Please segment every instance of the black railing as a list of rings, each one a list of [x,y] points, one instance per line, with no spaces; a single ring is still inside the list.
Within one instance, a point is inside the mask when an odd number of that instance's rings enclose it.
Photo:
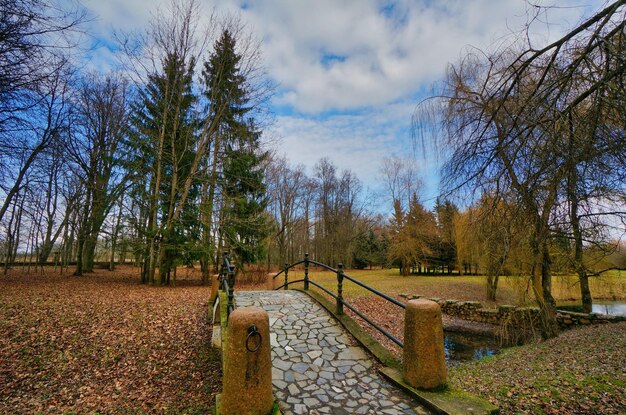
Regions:
[[[235,274],[235,266],[230,264],[228,252],[224,252],[222,267],[220,273],[220,288],[227,293],[227,317],[234,309],[234,296]]]
[[[336,299],[336,310],[337,314],[344,314],[344,305],[388,338],[402,348],[403,344],[401,341],[375,322],[356,309],[343,299],[343,287],[344,279],[354,283],[391,303],[404,309],[407,308],[405,304],[346,274],[343,269],[343,264],[339,263],[336,269],[328,265],[309,259],[309,255],[305,254],[305,259],[297,262],[290,265],[286,263],[283,269],[272,277],[275,279],[282,274],[284,274],[284,283],[274,289],[288,289],[290,285],[303,282],[305,291],[309,289],[309,284],[313,285],[332,297]],[[317,282],[310,279],[309,274],[309,269],[310,265],[316,265],[337,274],[337,295]],[[301,264],[304,264],[304,279],[289,281],[289,270]]]

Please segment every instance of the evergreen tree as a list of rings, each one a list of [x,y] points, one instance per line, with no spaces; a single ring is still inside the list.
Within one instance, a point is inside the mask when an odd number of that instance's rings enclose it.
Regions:
[[[270,225],[269,218],[265,212],[268,203],[265,185],[263,181],[263,171],[262,166],[268,154],[259,151],[258,134],[251,128],[247,142],[238,148],[229,148],[226,153],[226,157],[224,169],[224,219],[222,223],[222,231],[228,245],[233,252],[240,265],[255,263],[265,257],[267,241],[270,231]]]
[[[211,252],[216,239],[210,237],[217,186],[222,185],[222,205],[219,241],[223,241],[233,252],[240,265],[253,263],[265,257],[265,240],[269,233],[269,222],[264,212],[267,206],[266,189],[263,179],[262,165],[268,155],[260,151],[260,135],[250,114],[250,89],[246,77],[240,66],[242,56],[237,53],[235,37],[226,29],[214,45],[214,50],[204,68],[203,74],[206,87],[205,95],[209,101],[209,116],[220,121],[212,140],[212,160],[207,172],[205,191],[202,198],[203,236],[206,251]],[[208,259],[205,255],[202,274],[208,274]]]
[[[149,82],[139,94],[139,99],[133,107],[133,126],[132,145],[139,156],[136,168],[141,173],[133,191],[146,213],[146,225],[139,227],[146,239],[146,250],[142,275],[142,282],[154,282],[154,268],[158,251],[160,275],[159,283],[169,283],[170,271],[177,262],[189,262],[196,254],[199,237],[198,209],[192,201],[199,195],[199,183],[193,183],[178,220],[171,220],[174,211],[181,198],[182,184],[188,177],[195,154],[198,126],[197,119],[193,111],[197,98],[192,91],[194,61],[186,62],[175,54],[168,54],[163,61],[163,73],[149,75]]]
[[[408,212],[404,212],[398,199],[394,200],[394,214],[392,218],[390,227],[391,233],[389,247],[387,253],[389,259],[395,263],[399,263],[401,275],[409,275],[412,267],[418,264],[428,265],[432,260],[434,242],[437,234],[435,219],[433,214],[425,209],[414,193],[410,201]]]
[[[441,201],[438,197],[435,204],[434,211],[436,215],[438,232],[439,233],[438,244],[436,251],[439,260],[443,266],[447,266],[449,274],[452,268],[456,266],[457,255],[456,250],[454,223],[455,218],[459,212],[458,208],[454,204],[448,200]]]
[[[352,263],[353,268],[364,269],[368,266],[371,270],[373,265],[384,265],[386,254],[386,246],[383,238],[379,238],[373,230],[369,228],[369,230],[360,232],[355,239],[353,243],[354,247]]]

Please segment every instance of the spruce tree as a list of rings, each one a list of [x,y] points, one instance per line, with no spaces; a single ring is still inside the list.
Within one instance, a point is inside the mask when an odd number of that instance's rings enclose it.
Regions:
[[[234,253],[239,265],[254,263],[263,258],[265,254],[265,240],[269,233],[269,224],[264,212],[267,205],[266,188],[263,179],[262,165],[267,155],[260,150],[260,134],[251,115],[249,84],[240,66],[242,56],[237,53],[235,39],[229,31],[225,30],[214,45],[214,50],[204,68],[203,72],[206,88],[205,94],[210,103],[209,108],[209,116],[220,120],[212,145],[213,155],[210,166],[207,170],[207,185],[202,210],[204,239],[205,243],[212,246],[215,242],[210,236],[213,206],[218,186],[222,188],[221,222],[219,239]],[[206,263],[203,272],[209,272]],[[207,246],[208,252],[213,251]]]
[[[170,270],[179,262],[190,263],[196,254],[199,238],[198,207],[192,202],[199,192],[199,185],[194,183],[179,219],[175,221],[169,220],[180,198],[182,184],[191,173],[190,167],[195,156],[195,143],[197,139],[198,124],[194,109],[197,98],[192,91],[193,60],[187,63],[174,54],[168,54],[163,61],[163,72],[149,76],[149,83],[139,93],[139,99],[134,106],[132,143],[139,157],[136,168],[140,173],[135,192],[148,214],[144,235],[146,239],[146,247],[142,282],[154,282],[154,269],[158,252],[160,275],[159,283],[170,283]]]

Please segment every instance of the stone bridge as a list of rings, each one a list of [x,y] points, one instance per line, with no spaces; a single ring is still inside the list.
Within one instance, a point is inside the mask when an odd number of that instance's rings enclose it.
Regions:
[[[438,355],[436,341],[429,340],[437,331],[432,324],[438,324],[441,331],[441,317],[439,306],[432,302],[425,305],[408,305],[405,322],[411,320],[417,331],[423,331],[423,336],[408,333],[404,341],[412,344],[412,351],[407,355],[405,343],[405,357],[421,354],[420,358],[405,361],[402,374],[397,368],[385,367],[360,342],[372,347],[370,340],[364,338],[364,332],[354,329],[359,326],[344,313],[340,319],[341,323],[328,311],[334,308],[317,301],[307,291],[291,290],[274,291],[237,291],[228,303],[248,316],[266,313],[265,323],[259,322],[270,335],[264,341],[267,359],[262,364],[250,349],[233,352],[234,341],[230,338],[234,333],[247,344],[251,327],[249,319],[245,324],[249,334],[243,333],[239,316],[234,324],[238,329],[231,334],[231,319],[227,317],[227,295],[222,291],[213,313],[221,316],[221,323],[213,329],[216,334],[222,327],[228,345],[226,353],[237,358],[224,357],[223,363],[229,367],[238,366],[238,382],[253,385],[249,393],[229,381],[228,405],[240,405],[243,399],[253,401],[261,388],[269,394],[271,376],[271,392],[281,414],[387,414],[391,415],[410,414],[416,415],[427,414],[497,414],[498,409],[484,400],[450,388],[437,391],[417,390],[407,383],[407,373],[421,373],[420,377],[428,383],[445,381],[445,366],[443,362],[443,333],[441,333],[441,363],[444,375],[440,378],[441,366],[437,367],[437,359],[425,355],[424,351]],[[257,368],[267,374],[254,379]],[[224,343],[213,340],[225,352]],[[229,413],[239,415],[242,409],[238,409]],[[218,415],[222,398],[218,397]],[[358,337],[358,342],[345,327]],[[225,368],[224,386],[228,375]],[[264,411],[250,413],[266,415]],[[429,320],[420,320],[419,314]],[[416,346],[415,337],[421,344]],[[380,351],[374,351],[379,358]]]
[[[236,292],[235,299],[237,307],[258,306],[269,313],[273,392],[283,414],[387,414],[391,415],[410,414],[431,414],[429,410],[399,388],[382,377],[377,370],[379,365],[334,318],[312,298],[301,291],[278,291]]]

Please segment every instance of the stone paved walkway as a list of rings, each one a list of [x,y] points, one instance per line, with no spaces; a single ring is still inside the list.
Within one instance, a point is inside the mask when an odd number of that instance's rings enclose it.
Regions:
[[[279,402],[283,415],[300,414],[386,414],[395,415],[406,414],[421,415],[430,413],[407,395],[381,377],[373,366],[373,362],[356,341],[329,313],[307,295],[297,291],[258,291],[254,292],[237,292],[235,298],[237,307],[260,306],[269,313],[273,368],[272,376],[274,393]]]

